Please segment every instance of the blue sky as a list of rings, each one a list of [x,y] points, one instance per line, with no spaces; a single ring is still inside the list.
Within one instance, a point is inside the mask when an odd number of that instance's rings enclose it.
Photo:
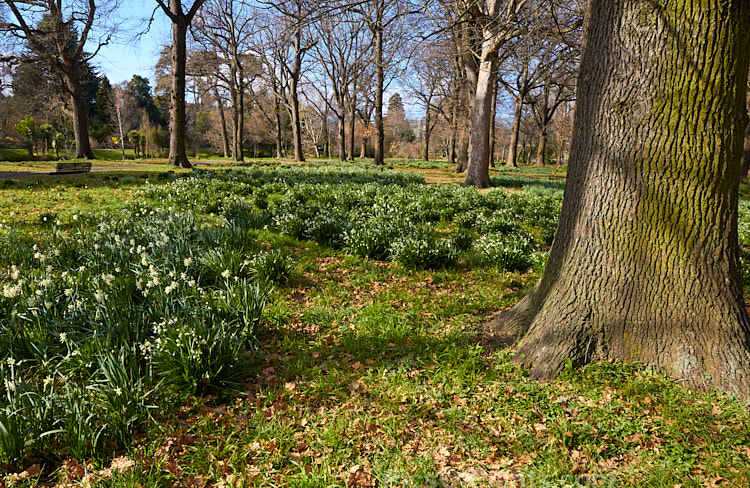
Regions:
[[[170,22],[162,12],[156,12],[155,19],[148,33],[136,40],[136,35],[146,29],[148,20],[156,4],[153,0],[125,0],[122,5],[120,26],[118,35],[107,46],[103,47],[93,62],[109,79],[112,84],[130,80],[135,73],[148,78],[153,82],[153,71],[162,45],[169,42],[170,32]]]

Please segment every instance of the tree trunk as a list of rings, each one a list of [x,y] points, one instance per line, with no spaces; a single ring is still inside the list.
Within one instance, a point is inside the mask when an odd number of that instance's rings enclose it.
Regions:
[[[346,144],[346,126],[345,113],[342,107],[340,115],[338,117],[339,144],[339,161],[346,161],[347,157]],[[343,106],[343,102],[341,106]]]
[[[218,89],[216,85],[213,86],[214,92],[217,102],[217,106],[219,114],[223,148],[224,157],[228,158],[230,154],[229,149],[229,138],[226,121],[224,108],[223,104],[219,95]]]
[[[71,97],[71,102],[73,114],[73,125],[76,147],[75,158],[94,159],[94,156],[90,144],[88,132],[88,116],[85,99],[74,68],[74,73],[66,72],[66,84]]]
[[[523,97],[519,94],[518,98],[516,98],[515,103],[514,117],[511,132],[511,139],[508,151],[508,155],[506,161],[506,167],[518,167],[517,162],[517,156],[518,144],[520,133],[520,128],[523,104]]]
[[[428,104],[425,115],[424,132],[424,136],[423,158],[425,161],[429,161],[429,153],[430,131],[431,116],[430,109],[429,104]]]
[[[454,169],[455,173],[460,173],[466,171],[468,167],[469,163],[468,153],[469,145],[469,133],[465,130],[460,130],[458,138],[458,145],[456,159],[456,165]]]
[[[354,161],[355,157],[354,155],[355,149],[355,140],[356,118],[356,95],[353,95],[351,101],[349,117],[349,145],[348,160]],[[356,89],[356,87],[352,87],[352,91]]]
[[[301,162],[305,160],[302,148],[302,135],[299,111],[299,106],[298,85],[301,74],[302,56],[302,27],[297,27],[295,31],[295,53],[293,71],[290,76],[289,91],[291,107],[291,112],[294,152],[294,161]]]
[[[480,188],[489,188],[490,134],[492,123],[492,114],[494,102],[494,88],[497,82],[497,64],[496,59],[497,51],[484,49],[483,58],[480,64],[473,114],[473,120],[471,132],[471,155],[464,185],[470,185]]]
[[[695,388],[716,388],[750,400],[750,329],[738,267],[737,218],[739,164],[744,130],[746,80],[750,50],[750,2],[717,0],[591,0],[588,6],[568,178],[558,231],[542,279],[523,301],[496,319],[495,326],[527,331],[517,357],[532,368],[533,378],[553,378],[568,360],[577,365],[600,360],[640,362],[669,372]]]
[[[281,116],[281,109],[280,102],[278,96],[275,96],[275,105],[274,109],[276,121],[276,143],[277,159],[283,159],[283,132]]]
[[[535,166],[540,167],[544,166],[547,141],[548,137],[547,131],[547,127],[545,124],[540,130],[536,156]]]
[[[495,159],[496,137],[496,114],[497,102],[498,82],[496,79],[493,89],[492,101],[491,122],[490,134],[489,149],[489,166],[493,168],[495,167]]]
[[[188,21],[184,15],[180,15],[172,21],[172,50],[171,54],[172,72],[172,86],[170,116],[170,149],[169,158],[170,164],[187,168],[193,167],[186,156],[186,110],[185,103],[186,81],[186,37],[188,26]],[[176,0],[170,0],[170,6],[173,12],[181,11],[180,2]]]
[[[375,57],[376,79],[375,110],[375,127],[376,131],[375,138],[375,146],[374,165],[384,165],[384,131],[383,108],[383,96],[385,80],[383,53],[383,28],[382,23],[379,18],[375,30]]]

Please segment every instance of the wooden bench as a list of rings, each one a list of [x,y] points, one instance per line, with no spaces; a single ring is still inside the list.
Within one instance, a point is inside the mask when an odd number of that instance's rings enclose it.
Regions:
[[[60,162],[56,163],[56,170],[49,174],[56,175],[63,174],[86,173],[88,174],[91,170],[92,166],[91,162]]]

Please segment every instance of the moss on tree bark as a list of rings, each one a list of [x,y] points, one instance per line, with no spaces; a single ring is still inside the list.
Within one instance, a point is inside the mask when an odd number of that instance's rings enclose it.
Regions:
[[[697,388],[716,388],[750,400],[750,327],[739,276],[737,233],[738,173],[744,133],[746,76],[750,51],[750,3],[745,0],[590,0],[588,7],[576,118],[562,214],[546,270],[537,286],[514,308],[500,315],[492,326],[525,333],[517,358],[532,367],[532,376],[544,379],[557,375],[568,358],[577,365],[599,360],[640,362],[657,367]]]

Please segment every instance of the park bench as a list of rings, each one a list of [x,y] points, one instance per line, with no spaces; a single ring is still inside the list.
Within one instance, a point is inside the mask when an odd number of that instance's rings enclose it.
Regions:
[[[69,174],[80,173],[84,173],[88,174],[91,170],[92,166],[91,162],[57,162],[56,165],[55,171],[50,173],[52,175]]]

